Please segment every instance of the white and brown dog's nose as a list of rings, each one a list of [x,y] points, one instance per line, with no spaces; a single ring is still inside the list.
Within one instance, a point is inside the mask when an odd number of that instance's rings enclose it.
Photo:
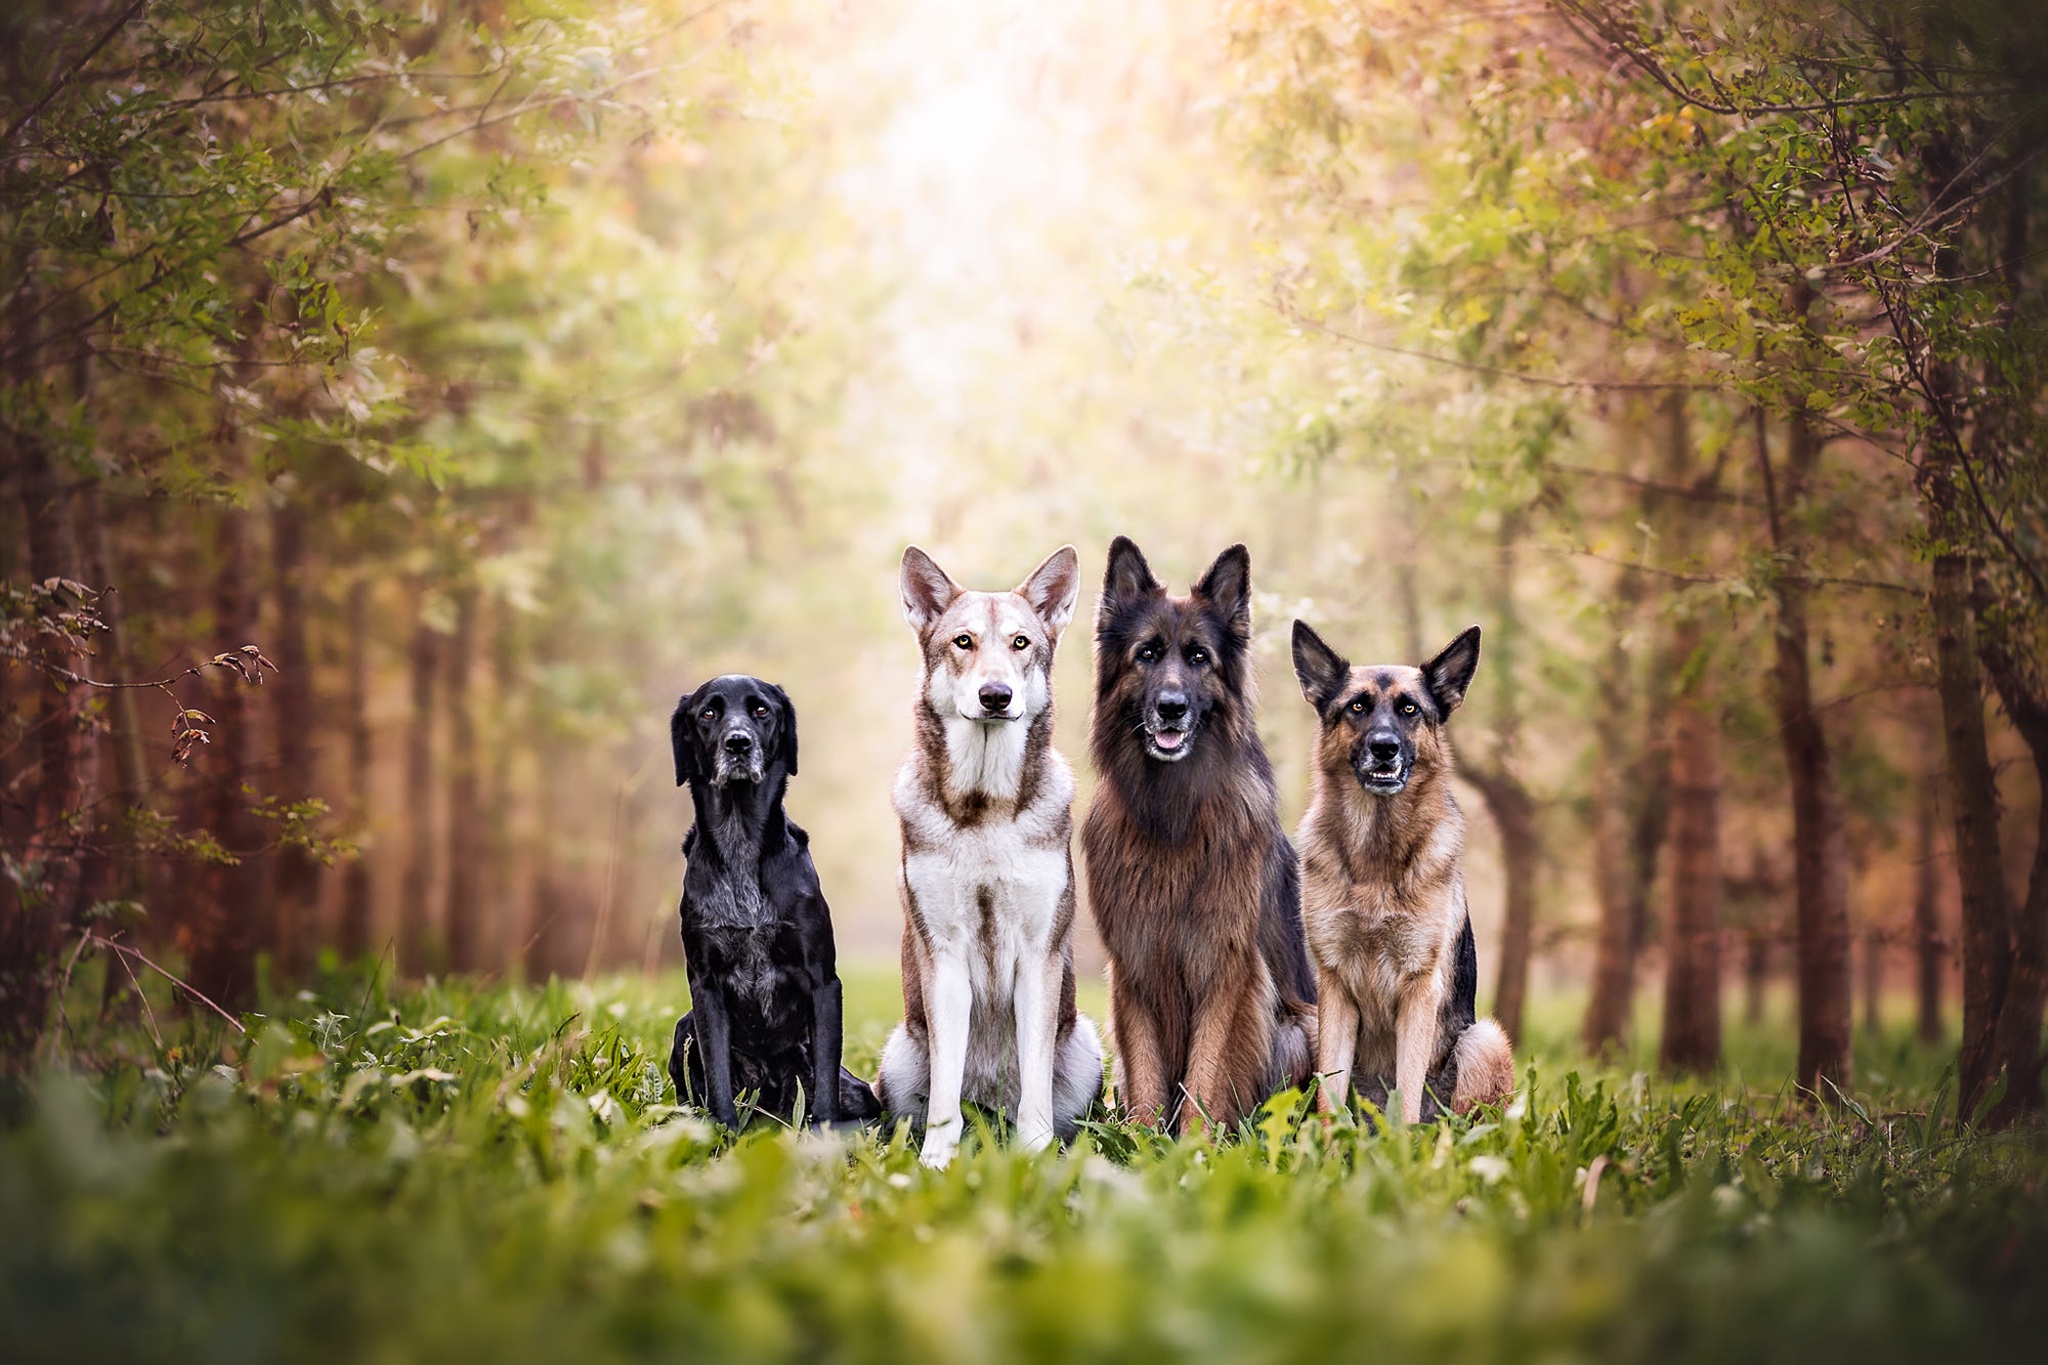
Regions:
[[[1011,686],[1000,682],[985,682],[979,689],[978,697],[985,716],[1007,718],[1014,694]]]

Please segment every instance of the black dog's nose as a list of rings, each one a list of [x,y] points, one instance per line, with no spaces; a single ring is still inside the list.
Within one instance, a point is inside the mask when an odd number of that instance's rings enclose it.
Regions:
[[[1002,713],[1007,711],[1013,696],[1012,688],[1002,683],[986,683],[979,689],[979,699],[985,712],[992,713]]]
[[[724,739],[724,748],[729,752],[735,754],[744,754],[752,748],[753,744],[752,738],[748,733],[736,731],[728,734]]]
[[[1160,695],[1155,704],[1157,713],[1161,720],[1170,723],[1178,722],[1187,715],[1189,708],[1188,701],[1184,694],[1176,692],[1167,692]]]
[[[1391,737],[1369,737],[1367,744],[1369,752],[1376,761],[1385,762],[1397,758],[1401,747],[1398,739]]]

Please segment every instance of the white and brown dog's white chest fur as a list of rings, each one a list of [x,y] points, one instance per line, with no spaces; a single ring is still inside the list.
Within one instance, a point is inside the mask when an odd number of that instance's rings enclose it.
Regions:
[[[1057,551],[1014,592],[964,592],[914,546],[904,556],[902,596],[924,657],[914,744],[897,775],[893,796],[902,831],[904,1021],[885,1044],[877,1090],[887,1113],[924,1120],[923,1160],[938,1166],[949,1160],[962,1135],[961,1099],[1012,1114],[1020,1142],[1034,1150],[1071,1131],[1100,1089],[1101,1053],[1092,1023],[1075,1013],[1071,939],[1075,898],[1070,850],[1073,772],[1052,746],[1051,668],[1060,632],[1070,619],[1079,581],[1073,549]]]

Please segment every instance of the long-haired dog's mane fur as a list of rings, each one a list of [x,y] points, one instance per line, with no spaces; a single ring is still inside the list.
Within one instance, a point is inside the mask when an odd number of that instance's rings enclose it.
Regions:
[[[1169,596],[1132,542],[1121,537],[1113,544],[1097,621],[1096,694],[1090,745],[1100,781],[1083,832],[1091,906],[1109,957],[1112,1027],[1118,1045],[1117,1090],[1125,1110],[1142,1119],[1177,1118],[1184,1132],[1208,1119],[1230,1124],[1278,1087],[1306,1079],[1313,1031],[1314,983],[1302,942],[1296,858],[1278,821],[1276,781],[1255,727],[1256,689],[1252,678],[1249,558],[1242,545],[1226,550],[1186,597]]]

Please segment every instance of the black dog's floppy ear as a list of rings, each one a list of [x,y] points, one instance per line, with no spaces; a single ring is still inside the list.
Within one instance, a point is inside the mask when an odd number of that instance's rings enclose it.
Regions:
[[[671,717],[670,726],[673,757],[677,786],[681,787],[696,778],[694,755],[695,746],[689,731],[689,725],[694,707],[694,692],[680,698]]]
[[[900,575],[900,590],[906,618],[912,627],[921,636],[962,591],[929,555],[914,545],[906,547],[902,557]]]
[[[1349,661],[1336,653],[1305,621],[1295,619],[1292,632],[1292,655],[1294,670],[1305,698],[1319,713],[1336,698],[1349,674]]]
[[[1251,599],[1249,551],[1243,544],[1236,544],[1223,551],[1193,588],[1193,593],[1213,603],[1229,623],[1233,633],[1249,640]]]
[[[1098,627],[1107,625],[1124,606],[1133,600],[1162,593],[1163,586],[1152,573],[1139,547],[1127,537],[1119,535],[1111,544],[1098,611]]]
[[[1481,628],[1474,624],[1461,633],[1437,656],[1422,667],[1425,682],[1437,704],[1440,712],[1446,718],[1462,703],[1479,662]]]
[[[1054,552],[1016,589],[1056,637],[1071,619],[1079,588],[1078,555],[1070,544]]]
[[[788,775],[793,776],[798,772],[798,745],[796,709],[784,689],[772,684],[769,688],[780,708],[779,735],[775,758],[782,763]]]

